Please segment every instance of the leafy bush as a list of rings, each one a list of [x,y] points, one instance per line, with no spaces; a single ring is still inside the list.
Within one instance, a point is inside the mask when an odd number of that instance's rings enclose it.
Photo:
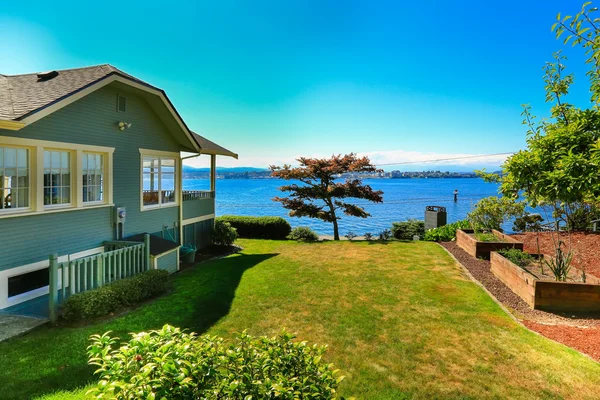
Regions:
[[[411,219],[401,222],[394,222],[391,229],[393,237],[399,240],[412,240],[414,235],[418,235],[421,239],[424,235],[425,231],[424,226],[424,222],[416,219]]]
[[[530,254],[518,249],[503,249],[498,251],[501,255],[508,259],[515,264],[521,267],[524,267],[531,263],[534,259]]]
[[[387,241],[392,239],[392,232],[388,229],[386,229],[384,230],[378,234],[378,240],[383,241]]]
[[[166,325],[161,330],[134,334],[129,342],[119,345],[116,338],[110,337],[109,332],[91,337],[92,344],[88,348],[89,364],[99,366],[96,372],[100,377],[100,382],[89,392],[98,398],[135,399],[249,399],[336,399],[339,382],[343,379],[331,364],[323,363],[322,357],[326,350],[326,346],[310,346],[303,342],[293,342],[294,336],[285,332],[273,338],[262,337],[256,338],[244,333],[238,335],[233,343],[226,345],[222,338],[185,333],[181,329]]]
[[[291,232],[291,226],[286,220],[280,217],[259,217],[237,216],[226,215],[216,218],[217,221],[229,222],[232,227],[236,228],[238,236],[241,238],[249,238],[270,239],[281,240],[286,239]]]
[[[521,216],[515,218],[513,225],[513,231],[518,232],[540,232],[542,229],[542,224],[541,224],[544,220],[540,214],[534,214],[526,212]]]
[[[303,241],[308,241],[306,242],[314,241],[318,241],[320,236],[308,227],[301,226],[299,227],[293,228],[288,238],[292,240]]]
[[[374,240],[373,239],[373,235],[369,232],[368,232],[364,234],[364,239],[368,241]]]
[[[146,299],[162,294],[168,290],[169,286],[168,272],[164,270],[150,270],[131,277],[120,280],[93,290],[75,294],[67,299],[62,309],[62,314],[63,318],[69,321],[76,321],[89,319],[99,317],[115,311],[125,306],[136,304]]]
[[[238,236],[236,228],[232,227],[230,223],[220,220],[216,220],[214,226],[212,234],[212,241],[214,245],[221,246],[230,246],[234,243]]]
[[[436,228],[432,229],[426,231],[423,239],[427,241],[452,241],[456,239],[456,231],[459,229],[470,229],[470,224],[467,220],[463,220]]]
[[[507,220],[512,217],[517,217],[523,215],[525,204],[516,202],[512,199],[507,197],[501,197],[492,196],[480,199],[471,213],[468,214],[468,219],[474,230],[490,230],[495,229],[501,231],[501,225]]]

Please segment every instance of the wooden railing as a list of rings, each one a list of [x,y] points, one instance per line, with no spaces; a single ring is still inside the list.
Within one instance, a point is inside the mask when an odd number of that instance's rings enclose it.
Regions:
[[[105,252],[90,256],[62,262],[58,262],[58,255],[54,254],[49,256],[49,304],[50,318],[52,322],[56,321],[59,297],[62,303],[73,294],[98,288],[102,286],[121,279],[133,276],[150,269],[150,236],[146,234],[143,242],[119,241],[105,242]]]
[[[192,200],[204,199],[211,198],[215,198],[215,192],[213,191],[183,191],[183,201]]]

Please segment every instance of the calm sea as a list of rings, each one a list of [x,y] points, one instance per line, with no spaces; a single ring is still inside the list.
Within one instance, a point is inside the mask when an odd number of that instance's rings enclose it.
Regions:
[[[367,232],[375,234],[391,226],[392,222],[414,218],[423,219],[426,205],[446,206],[449,222],[464,219],[475,203],[481,198],[497,194],[497,185],[484,182],[477,178],[455,179],[368,179],[363,181],[375,189],[384,191],[384,203],[374,204],[359,199],[354,203],[361,205],[373,216],[365,219],[343,216],[340,222],[340,234],[344,235],[349,231],[361,235]],[[283,195],[277,188],[287,182],[277,179],[219,179],[217,183],[216,216],[227,214],[255,216],[281,216],[287,219],[293,227],[300,226],[308,226],[320,234],[330,235],[333,231],[331,225],[315,219],[289,217],[285,209],[278,203],[272,201],[273,197]],[[184,179],[184,190],[208,190],[209,182],[205,179]],[[453,202],[453,192],[456,188],[459,192],[458,202]],[[509,225],[504,229],[510,229]]]

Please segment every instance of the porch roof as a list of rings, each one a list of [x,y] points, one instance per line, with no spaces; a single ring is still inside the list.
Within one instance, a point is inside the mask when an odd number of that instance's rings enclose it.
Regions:
[[[192,131],[192,135],[195,140],[201,149],[201,154],[219,155],[232,157],[238,160],[238,154],[235,153],[215,143],[196,133]]]

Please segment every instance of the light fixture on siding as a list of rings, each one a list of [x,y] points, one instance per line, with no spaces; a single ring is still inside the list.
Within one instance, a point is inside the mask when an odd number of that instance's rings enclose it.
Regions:
[[[123,122],[119,122],[118,125],[119,130],[124,131],[126,129],[127,129],[131,128],[132,124],[131,123]]]

